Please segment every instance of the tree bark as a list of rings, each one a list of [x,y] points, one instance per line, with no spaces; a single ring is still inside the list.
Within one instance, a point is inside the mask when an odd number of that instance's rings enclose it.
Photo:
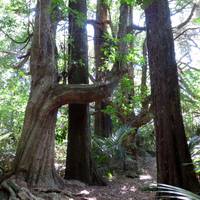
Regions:
[[[175,58],[174,45],[171,26],[169,6],[167,0],[154,0],[145,10],[147,29],[147,38],[148,54],[150,69],[150,73],[152,96],[154,112],[154,121],[156,134],[157,154],[157,165],[158,183],[164,183],[184,188],[195,192],[199,192],[200,187],[194,172],[194,170],[187,144],[181,111],[180,100],[180,96],[178,80],[177,66]]]
[[[21,138],[17,150],[14,166],[14,172],[16,176],[24,179],[30,186],[44,187],[58,187],[62,185],[61,179],[56,175],[54,165],[54,141],[55,135],[54,133],[56,121],[57,109],[52,110],[51,112],[43,110],[47,101],[49,89],[56,83],[57,79],[55,67],[56,63],[55,56],[55,38],[57,22],[54,20],[56,14],[52,9],[52,4],[50,0],[44,0],[42,1],[38,1],[37,6],[34,35],[31,50],[30,71],[32,78],[30,95],[25,115],[25,119]]]
[[[92,162],[91,153],[91,139],[89,123],[89,103],[84,103],[80,104],[69,104],[68,139],[67,155],[66,168],[65,179],[76,179],[84,182],[90,184],[103,184],[103,182],[98,176],[96,171]],[[69,45],[69,54],[70,58],[69,65],[69,75],[68,80],[69,84],[88,84],[88,54],[87,39],[86,22],[87,10],[86,1],[84,0],[82,1],[69,1],[69,7],[71,11],[69,14],[69,35],[71,42]],[[76,13],[82,14],[83,18],[80,22]]]
[[[97,1],[96,20],[96,24],[94,27],[94,39],[95,55],[96,75],[96,81],[100,82],[105,80],[106,75],[106,71],[102,70],[103,66],[105,63],[106,57],[104,53],[105,49],[106,36],[107,32],[108,20],[108,11],[107,6],[103,0],[99,0]],[[100,102],[96,102],[95,105],[95,123],[94,121],[95,134],[96,134],[103,137],[109,137],[112,133],[112,121],[110,115],[106,114],[102,110],[106,109],[107,105],[109,105],[109,99],[105,99]]]

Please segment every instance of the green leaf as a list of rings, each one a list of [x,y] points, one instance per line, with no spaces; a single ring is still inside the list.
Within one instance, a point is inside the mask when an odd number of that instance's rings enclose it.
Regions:
[[[199,26],[200,22],[200,17],[198,18],[193,19],[193,23],[198,24]]]

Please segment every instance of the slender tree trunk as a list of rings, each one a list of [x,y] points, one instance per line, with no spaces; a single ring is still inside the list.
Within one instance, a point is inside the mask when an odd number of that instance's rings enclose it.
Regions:
[[[108,11],[107,6],[103,0],[98,0],[97,3],[96,20],[96,24],[94,27],[94,31],[95,35],[94,39],[95,53],[96,76],[96,81],[105,81],[106,71],[104,70],[103,72],[103,66],[105,62],[106,57],[104,53],[105,47],[106,38],[108,22]],[[112,121],[110,116],[102,111],[103,110],[109,105],[109,99],[105,99],[100,102],[96,102],[95,105],[95,126],[94,124],[95,130],[95,134],[96,134],[103,137],[109,137],[112,133]]]
[[[89,104],[69,104],[69,119],[68,123],[69,125],[67,155],[66,168],[65,179],[77,179],[89,184],[104,184],[98,176],[94,167],[91,156],[91,138],[89,124]],[[69,17],[69,35],[71,43],[69,45],[69,54],[70,58],[69,67],[69,73],[68,82],[71,84],[79,84],[88,83],[88,54],[87,39],[86,22],[87,10],[86,1],[84,0],[82,1],[69,1],[69,6],[70,10]],[[83,19],[78,19],[78,15],[76,13],[83,15]]]
[[[142,108],[145,109],[147,105],[145,103],[145,99],[147,96],[147,72],[148,68],[147,64],[148,66],[147,59],[147,44],[146,37],[143,43],[143,56],[144,62],[142,66],[142,70],[141,83],[141,93],[142,101],[141,99]]]
[[[187,144],[181,111],[177,67],[175,58],[174,45],[171,25],[169,8],[167,0],[155,0],[152,4],[145,9],[147,29],[147,41],[151,83],[153,104],[154,108],[154,119],[157,143],[157,164],[158,182],[172,185],[184,188],[196,192],[200,190],[199,184],[195,175],[193,166]]]
[[[31,91],[27,107],[26,109],[24,125],[22,135],[17,150],[14,169],[14,173],[18,176],[23,178],[30,186],[45,187],[54,187],[60,186],[62,182],[60,178],[56,175],[54,165],[54,141],[55,137],[54,133],[56,121],[57,109],[55,109],[50,112],[43,110],[48,99],[48,92],[52,85],[55,84],[57,79],[55,67],[56,63],[55,56],[55,44],[56,22],[53,22],[53,13],[51,1],[47,0],[38,1],[37,8],[33,41],[31,49],[30,72],[32,77],[31,86]]]

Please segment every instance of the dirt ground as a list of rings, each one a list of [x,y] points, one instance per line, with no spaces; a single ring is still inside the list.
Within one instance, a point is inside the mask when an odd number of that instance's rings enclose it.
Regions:
[[[155,197],[153,192],[148,192],[144,191],[148,186],[151,183],[156,181],[156,165],[155,158],[149,157],[144,158],[146,159],[143,158],[139,160],[139,165],[141,173],[138,178],[129,178],[124,175],[120,175],[113,177],[113,179],[109,182],[107,186],[87,186],[81,183],[76,181],[72,182],[69,181],[69,185],[66,189],[66,193],[68,193],[73,195],[68,199],[73,200],[148,200],[155,199]]]
[[[41,187],[39,190],[35,189],[31,191],[21,184],[17,185],[22,187],[17,194],[19,198],[15,199],[28,200],[87,200],[151,200],[155,199],[155,193],[147,191],[149,184],[156,181],[156,161],[154,157],[149,155],[147,156],[138,158],[138,168],[140,172],[137,176],[132,174],[137,174],[133,170],[126,174],[123,172],[119,175],[113,175],[111,179],[108,182],[107,186],[89,186],[79,181],[73,180],[66,180],[66,186],[64,190],[56,190],[46,189],[42,190]],[[0,196],[0,200],[4,200]]]

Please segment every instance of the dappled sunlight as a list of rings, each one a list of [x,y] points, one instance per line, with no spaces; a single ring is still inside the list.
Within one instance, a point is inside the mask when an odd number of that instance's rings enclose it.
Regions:
[[[80,194],[78,195],[89,195],[90,193],[91,192],[87,190],[83,190],[81,191],[76,195]]]
[[[87,189],[88,190],[84,189],[82,190],[75,194],[77,195],[74,196],[79,197],[82,199],[87,200],[97,200],[97,197],[93,196],[94,194],[91,193],[95,191],[94,189],[89,189],[91,190]],[[69,199],[72,200],[74,199]]]
[[[141,180],[152,180],[152,176],[148,174],[143,175],[145,174],[139,176],[140,181]]]
[[[132,192],[136,192],[137,190],[135,186],[125,185],[123,185],[120,190],[120,194],[124,194],[128,192],[128,193]]]

